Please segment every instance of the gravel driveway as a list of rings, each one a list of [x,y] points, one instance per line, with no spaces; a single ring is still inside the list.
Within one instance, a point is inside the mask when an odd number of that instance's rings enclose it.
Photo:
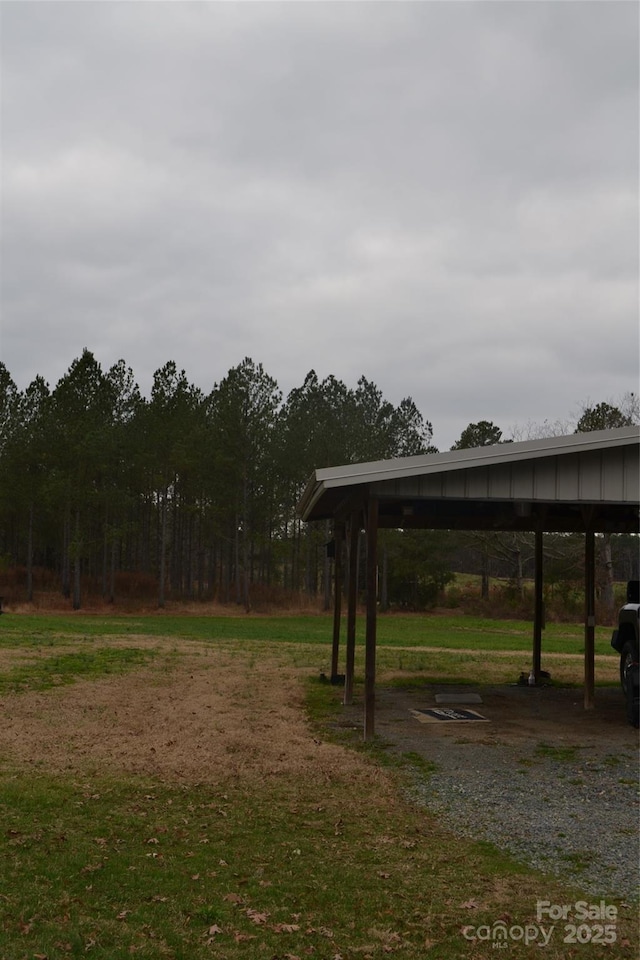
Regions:
[[[584,892],[600,897],[637,900],[640,862],[638,735],[625,721],[623,700],[617,688],[599,688],[596,692],[596,708],[585,712],[581,690],[546,687],[496,686],[458,687],[430,685],[419,688],[389,688],[377,690],[376,731],[395,752],[414,752],[434,765],[434,772],[417,774],[411,797],[440,815],[457,834],[487,840],[533,866],[577,883]],[[437,694],[480,695],[481,703],[459,704],[460,708],[478,711],[488,722],[421,722],[413,712],[437,707]],[[361,705],[345,708],[344,722],[361,723]]]

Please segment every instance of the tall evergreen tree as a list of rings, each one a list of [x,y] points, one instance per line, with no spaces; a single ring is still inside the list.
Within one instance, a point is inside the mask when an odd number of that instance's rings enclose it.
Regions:
[[[81,603],[80,589],[82,562],[88,559],[92,534],[97,535],[93,519],[103,513],[98,507],[104,491],[104,481],[108,463],[108,435],[112,405],[112,390],[93,354],[85,348],[80,358],[76,359],[55,387],[52,397],[56,471],[53,479],[57,480],[64,521],[63,542],[63,592],[72,594],[73,608],[78,609]],[[73,575],[72,586],[69,578],[72,571]]]
[[[452,445],[451,450],[456,450],[474,448],[502,443],[502,430],[490,421],[482,420],[476,423],[471,423],[463,430],[459,439]]]
[[[214,444],[217,478],[225,501],[220,505],[225,516],[228,542],[233,538],[233,562],[236,586],[236,600],[249,610],[250,604],[249,586],[256,549],[264,545],[264,534],[267,527],[264,508],[271,502],[271,492],[267,487],[268,465],[271,454],[277,410],[282,398],[276,383],[264,370],[261,364],[256,364],[248,357],[243,362],[231,370],[215,389],[212,399],[214,410],[212,438]]]
[[[32,602],[33,595],[34,538],[38,527],[42,528],[47,508],[49,476],[55,453],[50,444],[50,438],[52,434],[51,395],[48,385],[41,377],[36,377],[20,397],[17,414],[13,448],[14,496],[26,515],[26,539],[27,601]]]
[[[150,500],[157,512],[158,528],[157,564],[158,572],[158,601],[160,608],[165,606],[170,544],[173,562],[172,567],[174,585],[180,589],[183,571],[181,562],[185,540],[185,532],[181,524],[192,494],[191,484],[193,473],[198,469],[199,447],[194,440],[195,427],[200,421],[204,398],[200,390],[190,385],[184,370],[178,372],[175,362],[170,361],[154,373],[150,402],[140,409],[139,426],[143,427],[143,454],[147,475],[147,488],[150,493]]]

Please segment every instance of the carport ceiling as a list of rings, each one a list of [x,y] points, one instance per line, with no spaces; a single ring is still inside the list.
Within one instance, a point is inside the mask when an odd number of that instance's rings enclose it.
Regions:
[[[305,521],[349,518],[373,496],[379,503],[379,526],[445,529],[539,530],[563,532],[638,532],[640,493],[640,427],[631,427],[405,458],[341,466],[318,470],[311,477],[299,503],[299,513]]]

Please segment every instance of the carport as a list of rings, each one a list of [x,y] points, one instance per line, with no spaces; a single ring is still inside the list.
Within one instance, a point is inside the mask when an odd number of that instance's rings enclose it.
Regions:
[[[344,543],[347,547],[348,567],[345,703],[352,702],[357,591],[356,544],[361,529],[366,532],[366,598],[364,738],[369,739],[375,732],[375,691],[378,531],[380,527],[467,530],[524,531],[535,533],[535,575],[532,668],[537,680],[540,673],[543,620],[543,533],[548,532],[584,533],[585,610],[584,709],[594,707],[595,569],[595,534],[600,533],[637,533],[640,507],[640,428],[630,427],[454,451],[446,453],[339,466],[315,471],[309,480],[297,509],[304,521],[332,520],[335,542],[332,676],[337,673],[340,638]]]

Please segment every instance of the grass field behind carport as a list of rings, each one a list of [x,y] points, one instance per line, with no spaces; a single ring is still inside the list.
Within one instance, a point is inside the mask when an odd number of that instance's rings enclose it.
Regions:
[[[330,618],[187,618],[9,617],[0,620],[0,706],[4,739],[0,738],[0,957],[5,960],[77,957],[219,958],[375,958],[396,955],[412,960],[494,956],[490,942],[465,939],[463,928],[484,929],[500,922],[534,931],[538,898],[566,905],[585,898],[577,891],[517,864],[490,847],[455,838],[427,814],[401,800],[402,763],[381,767],[377,746],[354,751],[331,742],[323,723],[334,707],[334,687],[317,683],[318,672],[329,668]],[[431,618],[380,618],[379,673],[459,678],[469,650],[482,635],[481,660],[469,662],[477,681],[479,665],[493,679],[512,678],[528,645],[530,624]],[[615,943],[566,945],[559,927],[543,953],[547,958],[636,956],[635,909],[621,904]],[[545,633],[545,650],[556,644],[554,662],[580,674],[581,627]],[[618,662],[610,655],[598,667],[615,678]],[[538,956],[539,947],[514,942],[509,949]]]
[[[68,615],[40,616],[8,614],[0,619],[0,645],[11,645],[19,638],[20,643],[40,645],[60,642],[60,638],[71,635],[85,638],[142,634],[146,636],[169,636],[195,640],[287,641],[297,643],[324,644],[331,639],[332,621],[329,616],[183,616],[168,615],[136,616]],[[416,646],[464,649],[471,647],[490,650],[525,650],[531,647],[533,623],[519,620],[492,620],[468,616],[407,615],[378,616],[377,631],[379,644],[386,646]],[[579,624],[549,623],[543,633],[543,650],[555,653],[580,653],[584,648],[584,626]],[[596,654],[611,654],[611,627],[596,627]],[[364,616],[357,618],[357,637],[361,643],[364,636]],[[346,620],[342,619],[342,636],[346,634]]]

